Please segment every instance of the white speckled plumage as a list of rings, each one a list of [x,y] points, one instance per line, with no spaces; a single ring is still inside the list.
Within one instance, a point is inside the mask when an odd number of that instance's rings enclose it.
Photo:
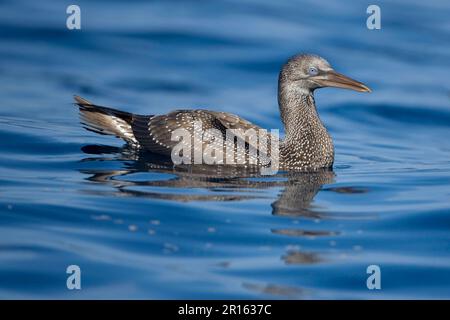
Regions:
[[[282,121],[285,128],[285,139],[280,142],[279,164],[282,170],[301,170],[331,167],[334,160],[334,149],[332,139],[317,113],[313,94],[315,89],[330,86],[345,88],[363,92],[370,92],[370,89],[361,83],[335,72],[327,61],[317,55],[301,54],[293,57],[286,62],[280,71],[278,85],[278,102]],[[258,132],[261,128],[234,114],[200,109],[194,110],[177,110],[164,115],[138,115],[109,108],[95,105],[82,98],[75,96],[76,102],[80,109],[81,120],[87,129],[102,134],[110,134],[121,138],[134,147],[147,151],[170,157],[172,149],[178,142],[171,139],[173,130],[182,128],[188,130],[194,137],[201,137],[206,130],[214,129],[222,133],[224,139],[230,148],[230,142],[225,139],[227,129],[238,129],[247,130],[252,129]],[[247,141],[247,147],[240,153],[236,154],[236,162],[246,164],[258,162],[254,154],[250,152],[248,146],[252,143]],[[203,137],[201,142],[192,144],[193,149],[201,145],[204,150],[211,137]],[[194,125],[197,121],[202,124],[201,133]]]

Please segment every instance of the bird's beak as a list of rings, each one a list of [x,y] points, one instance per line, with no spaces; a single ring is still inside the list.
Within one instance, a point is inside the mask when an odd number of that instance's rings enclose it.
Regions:
[[[324,75],[320,76],[313,80],[320,85],[324,87],[335,87],[349,89],[361,92],[371,92],[371,89],[364,84],[360,82],[350,78],[342,74],[338,73],[333,70],[327,71]]]

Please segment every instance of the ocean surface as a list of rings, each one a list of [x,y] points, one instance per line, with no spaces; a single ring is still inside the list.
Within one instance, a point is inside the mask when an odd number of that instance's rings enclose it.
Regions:
[[[80,299],[85,298],[163,299],[186,298],[353,299],[450,298],[450,3],[446,1],[376,1],[381,9],[381,30],[369,30],[366,26],[368,1],[125,1],[77,0],[81,10],[81,30],[66,29],[68,1],[44,1],[2,0],[0,10],[0,298]],[[142,114],[164,113],[177,108],[207,108],[235,113],[268,129],[282,128],[276,99],[278,70],[288,57],[299,52],[317,53],[327,59],[337,70],[363,82],[374,90],[370,95],[339,89],[318,89],[316,99],[320,116],[334,138],[336,158],[333,171],[294,174],[283,172],[271,177],[206,175],[194,170],[155,169],[148,165],[149,159],[137,157],[117,139],[83,130],[73,100],[74,93],[100,104]],[[76,264],[81,270],[81,290],[67,290],[67,266]],[[381,271],[381,290],[367,289],[367,266],[378,265]]]

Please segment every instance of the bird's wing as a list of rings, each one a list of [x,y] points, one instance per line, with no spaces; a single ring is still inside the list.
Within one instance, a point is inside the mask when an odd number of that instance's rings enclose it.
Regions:
[[[201,123],[201,130],[205,130],[213,128],[217,129],[221,132],[225,132],[225,128],[219,122],[215,120],[214,116],[202,110],[176,110],[164,115],[154,116],[150,117],[146,116],[134,116],[132,126],[134,135],[139,142],[140,146],[145,150],[168,156],[171,155],[172,150],[179,142],[174,135],[181,132],[176,129],[180,129],[187,130],[180,133],[187,132],[193,136],[195,128],[194,123]]]
[[[246,136],[246,130],[253,129],[257,135],[262,128],[249,122],[236,115],[228,113],[198,109],[196,110],[176,110],[165,115],[153,116],[151,117],[134,115],[132,127],[134,135],[141,147],[145,150],[168,156],[170,156],[173,148],[179,143],[179,140],[172,140],[173,133],[178,129],[182,129],[187,130],[192,136],[195,130],[199,128],[194,126],[195,123],[201,123],[202,134],[209,129],[215,129],[219,131],[225,141],[227,129],[242,129],[233,131],[237,139],[243,140],[247,150],[250,145],[256,149],[258,145],[249,140]],[[203,141],[203,151],[207,143],[210,141]]]
[[[261,148],[258,149],[258,145],[253,144],[250,142],[246,133],[249,133],[249,130],[254,130],[254,132],[259,138],[260,130],[265,130],[259,126],[252,123],[234,114],[224,112],[208,111],[227,129],[232,129],[234,134],[240,139],[251,145],[261,151]],[[266,131],[267,136],[266,138],[268,143],[267,146],[267,151],[269,150],[271,141],[279,140],[279,138]]]

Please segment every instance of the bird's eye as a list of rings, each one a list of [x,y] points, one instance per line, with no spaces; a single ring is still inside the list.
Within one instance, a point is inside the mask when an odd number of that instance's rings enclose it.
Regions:
[[[314,76],[318,74],[318,69],[314,67],[309,67],[308,70],[308,74],[312,76]]]

